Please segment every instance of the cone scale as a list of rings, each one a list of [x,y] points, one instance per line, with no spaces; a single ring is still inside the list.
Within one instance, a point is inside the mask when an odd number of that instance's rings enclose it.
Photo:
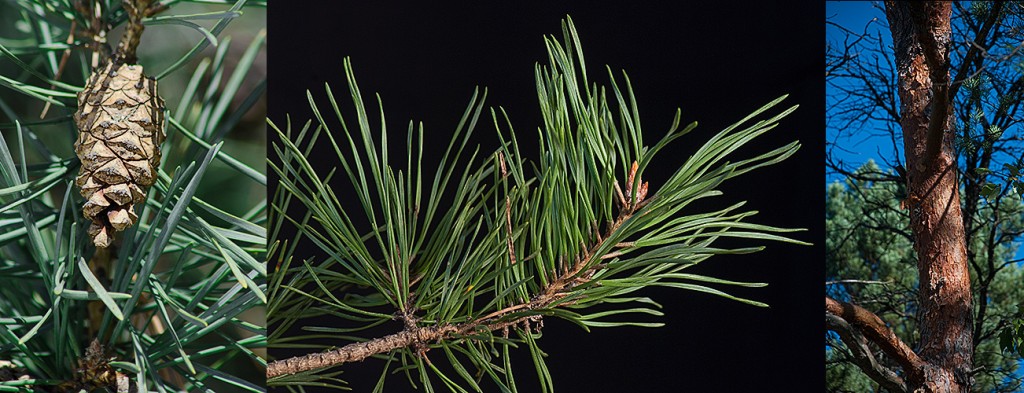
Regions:
[[[164,139],[164,103],[157,93],[157,82],[143,74],[143,66],[123,64],[112,61],[95,70],[78,96],[78,109],[74,118],[79,131],[78,138],[74,145],[76,153],[82,164],[76,182],[85,201],[82,214],[92,221],[88,233],[97,247],[106,248],[112,243],[115,232],[123,231],[138,221],[137,210],[141,210],[149,188],[154,184],[161,156],[160,145]]]

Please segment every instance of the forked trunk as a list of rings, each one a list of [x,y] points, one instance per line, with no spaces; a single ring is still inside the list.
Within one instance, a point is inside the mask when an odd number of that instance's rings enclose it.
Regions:
[[[886,10],[895,49],[902,128],[905,148],[910,216],[920,277],[920,344],[917,352],[927,364],[920,370],[907,370],[907,386],[909,391],[941,392],[966,392],[970,390],[973,348],[972,343],[972,298],[960,199],[957,183],[957,157],[954,146],[952,98],[948,96],[950,78],[948,48],[950,33],[951,4],[947,2],[922,3],[886,1]]]

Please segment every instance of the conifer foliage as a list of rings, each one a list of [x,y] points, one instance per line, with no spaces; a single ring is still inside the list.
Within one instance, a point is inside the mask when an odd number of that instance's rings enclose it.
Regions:
[[[266,178],[263,170],[265,115],[254,110],[264,95],[266,77],[255,72],[264,55],[265,0],[12,0],[0,2],[0,392],[77,392],[230,391],[263,392],[265,332]]]
[[[724,238],[801,243],[784,235],[793,231],[749,222],[756,212],[743,210],[743,201],[716,211],[694,211],[694,201],[721,196],[720,183],[790,157],[800,146],[796,141],[752,157],[736,157],[736,150],[776,127],[796,107],[778,109],[782,96],[712,137],[662,184],[645,182],[644,172],[661,151],[697,126],[694,122],[682,127],[680,110],[665,137],[647,146],[629,78],[609,70],[610,88],[591,82],[574,25],[566,19],[561,39],[547,36],[548,65],[536,66],[536,84],[543,120],[539,134],[539,153],[519,151],[523,136],[500,107],[485,113],[484,92],[474,94],[437,168],[423,166],[424,128],[411,123],[405,136],[407,155],[392,157],[382,115],[371,115],[356,82],[351,62],[344,66],[355,120],[346,118],[329,85],[327,106],[309,97],[317,124],[273,126],[282,139],[269,166],[281,179],[272,203],[271,260],[275,265],[267,292],[271,350],[307,351],[305,355],[275,360],[268,365],[268,383],[299,391],[303,385],[347,388],[341,374],[349,362],[374,361],[384,367],[375,392],[406,382],[433,392],[437,383],[451,391],[488,391],[491,385],[510,393],[525,385],[516,379],[509,353],[518,350],[531,354],[541,391],[552,391],[555,377],[549,373],[540,341],[546,319],[567,320],[585,329],[620,326],[659,327],[660,323],[631,320],[630,316],[661,315],[658,303],[642,294],[644,288],[659,286],[709,293],[763,307],[759,301],[737,298],[719,288],[726,286],[763,286],[689,273],[685,270],[716,255],[753,253],[764,246],[724,248],[717,241]],[[468,144],[472,134],[483,122],[496,127],[502,144],[486,154]],[[310,153],[319,143],[330,146],[340,166],[325,174],[315,170]],[[305,259],[301,244],[312,244],[314,257]],[[316,324],[326,315],[337,319],[332,325]],[[377,335],[383,325],[395,328],[390,334]]]

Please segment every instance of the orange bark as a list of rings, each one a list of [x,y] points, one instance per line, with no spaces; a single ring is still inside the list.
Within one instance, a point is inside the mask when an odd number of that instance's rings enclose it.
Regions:
[[[927,363],[924,381],[908,381],[910,391],[920,388],[930,392],[968,392],[971,384],[970,372],[973,358],[972,331],[971,287],[957,176],[957,156],[954,148],[953,113],[949,87],[949,47],[951,2],[917,3],[886,1],[886,10],[894,42],[902,127],[906,161],[911,226],[917,255],[920,285],[920,318],[921,340],[918,353]]]

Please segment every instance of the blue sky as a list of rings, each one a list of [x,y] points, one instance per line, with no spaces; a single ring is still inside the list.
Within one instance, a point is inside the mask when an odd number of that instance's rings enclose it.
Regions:
[[[843,128],[836,119],[838,87],[847,86],[851,83],[841,78],[832,77],[826,84],[826,141],[837,146],[828,153],[837,161],[842,161],[846,169],[855,169],[869,160],[874,160],[884,171],[903,161],[901,131],[896,130],[894,140],[887,128],[897,126],[891,122],[865,120]],[[836,24],[857,33],[865,32],[880,39],[886,47],[891,47],[891,40],[885,15],[880,3],[872,2],[833,2],[826,2],[826,16],[831,23],[826,25],[826,40],[836,48],[841,48],[845,36],[842,29],[832,24]],[[1005,173],[1001,174],[997,173],[1005,164],[1014,164],[1020,159],[1015,151],[1008,150],[995,153],[989,166],[994,172],[987,180],[1004,188],[1009,186]],[[881,60],[876,63],[870,60],[878,54],[872,52],[855,53],[861,61],[869,61],[873,64],[880,64],[879,69],[888,70],[889,61]],[[826,173],[826,185],[843,179],[832,173]],[[1022,136],[1017,125],[1005,130],[1018,138]],[[995,55],[1008,55],[1006,48],[993,48]],[[968,125],[973,133],[977,133],[978,124]],[[998,98],[993,94],[988,102],[995,102]],[[875,116],[886,117],[879,111]]]
[[[892,157],[892,141],[888,138],[879,135],[884,127],[882,123],[868,121],[855,128],[842,130],[844,135],[850,135],[837,140],[837,136],[840,132],[830,119],[826,127],[826,141],[838,141],[842,149],[834,149],[832,154],[852,168],[856,168],[870,159],[880,162],[880,158]],[[877,18],[877,22],[870,24],[868,31],[883,38],[887,45],[890,43],[884,12],[872,2],[826,2],[826,16],[829,21],[840,25],[857,32],[862,32],[873,18]],[[829,24],[826,28],[826,40],[841,45],[844,36],[840,28]],[[832,83],[826,85],[827,110],[833,110],[835,87]],[[841,178],[833,174],[826,174],[826,185]],[[832,81],[838,84],[843,84],[842,79]]]

